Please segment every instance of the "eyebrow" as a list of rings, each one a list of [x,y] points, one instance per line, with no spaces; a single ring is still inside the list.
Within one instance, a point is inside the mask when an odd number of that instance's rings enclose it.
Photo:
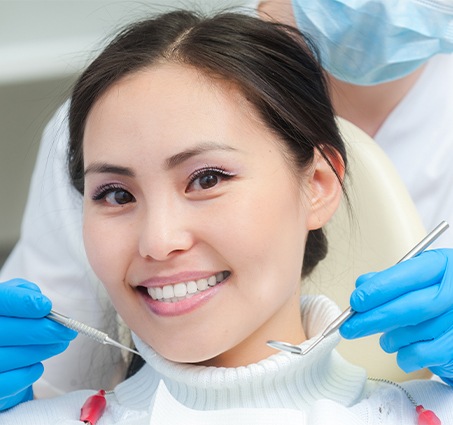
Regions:
[[[113,165],[105,163],[94,162],[88,166],[84,172],[85,176],[92,173],[107,173],[116,174],[129,177],[135,177],[135,174],[130,168]]]
[[[184,162],[193,157],[209,151],[221,150],[222,151],[235,151],[238,150],[228,145],[223,144],[214,142],[204,142],[191,149],[188,149],[172,156],[165,161],[165,165],[166,169],[171,169],[179,165]]]
[[[209,151],[221,150],[222,151],[236,151],[237,149],[224,144],[213,142],[204,142],[191,149],[188,149],[172,156],[165,160],[165,168],[169,170],[177,166],[193,157]],[[135,174],[133,170],[129,168],[105,163],[94,162],[88,166],[84,172],[84,175],[96,173],[103,174],[115,174],[130,177],[135,177]]]

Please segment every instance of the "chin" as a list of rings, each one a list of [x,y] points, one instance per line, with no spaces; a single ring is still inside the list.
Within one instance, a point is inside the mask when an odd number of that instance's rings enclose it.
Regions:
[[[212,355],[212,356],[204,354],[198,353],[192,353],[188,354],[188,353],[183,351],[180,353],[168,353],[168,356],[164,353],[158,353],[168,360],[179,363],[190,364],[201,364],[206,363],[212,361],[213,358],[217,357],[217,355]]]
[[[198,364],[211,363],[219,356],[223,353],[213,350],[193,350],[194,346],[186,347],[180,345],[177,347],[165,348],[161,348],[156,345],[149,344],[157,353],[166,359],[173,362],[185,364]]]

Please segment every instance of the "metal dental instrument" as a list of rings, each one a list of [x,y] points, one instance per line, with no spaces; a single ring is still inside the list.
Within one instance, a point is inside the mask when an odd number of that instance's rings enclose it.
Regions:
[[[348,308],[326,327],[326,328],[310,345],[303,349],[298,346],[285,342],[271,340],[267,341],[267,345],[271,347],[279,350],[301,355],[305,355],[309,352],[323,340],[338,330],[341,325],[350,317],[356,313],[350,306]],[[446,221],[443,221],[437,226],[410,251],[395,264],[397,264],[415,256],[422,252],[444,232],[449,226]]]
[[[80,322],[63,315],[53,310],[52,309],[46,317],[56,322],[61,324],[66,327],[74,330],[102,344],[106,344],[114,346],[128,351],[141,356],[140,353],[112,339],[105,333]]]

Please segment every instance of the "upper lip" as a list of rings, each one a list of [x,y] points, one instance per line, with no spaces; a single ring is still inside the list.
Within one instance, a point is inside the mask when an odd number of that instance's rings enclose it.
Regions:
[[[218,270],[216,271],[208,271],[186,272],[182,272],[171,275],[165,276],[154,276],[138,283],[136,286],[147,287],[145,288],[154,287],[162,287],[162,286],[184,282],[194,281],[205,278],[215,275],[224,270]]]

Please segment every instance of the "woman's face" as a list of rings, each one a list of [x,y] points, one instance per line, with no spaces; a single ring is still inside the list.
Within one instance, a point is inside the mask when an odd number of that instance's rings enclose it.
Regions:
[[[238,366],[258,361],[274,352],[264,344],[270,339],[281,339],[296,343],[304,339],[299,310],[299,282],[307,230],[321,225],[310,207],[310,186],[303,188],[308,176],[297,179],[275,135],[263,126],[248,101],[230,84],[209,79],[191,68],[166,63],[126,77],[109,89],[94,106],[87,120],[84,142],[85,182],[84,217],[84,236],[87,253],[92,267],[107,289],[116,309],[133,331],[158,352],[170,360],[224,366]]]

